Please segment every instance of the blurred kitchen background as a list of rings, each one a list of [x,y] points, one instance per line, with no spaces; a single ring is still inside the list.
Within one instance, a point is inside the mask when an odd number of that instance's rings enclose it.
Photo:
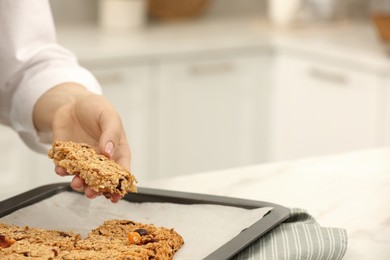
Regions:
[[[92,71],[101,83],[104,92],[121,113],[132,151],[132,171],[138,177],[141,187],[143,180],[189,174],[239,166],[307,157],[390,145],[390,55],[388,42],[390,37],[390,1],[378,0],[161,0],[51,0],[59,43],[73,51],[79,58],[81,64]],[[55,176],[52,162],[44,155],[38,155],[24,146],[15,133],[1,126],[1,157],[4,162],[0,166],[0,199],[43,184],[68,180]]]

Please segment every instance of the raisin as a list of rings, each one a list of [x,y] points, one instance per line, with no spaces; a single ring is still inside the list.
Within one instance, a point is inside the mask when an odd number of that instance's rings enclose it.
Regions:
[[[144,240],[143,243],[145,244],[158,242],[160,240],[152,238],[148,238]]]
[[[140,234],[142,236],[149,234],[148,233],[148,231],[144,229],[137,229],[133,231],[136,232]]]
[[[122,222],[119,224],[124,225],[135,225],[135,223],[131,221],[125,221],[127,222]]]
[[[121,190],[122,186],[123,179],[119,179],[119,182],[116,188],[116,189]]]
[[[59,235],[63,237],[70,237],[72,236],[64,232],[59,232]]]
[[[110,200],[112,198],[112,194],[108,192],[104,192],[103,194],[105,198]]]

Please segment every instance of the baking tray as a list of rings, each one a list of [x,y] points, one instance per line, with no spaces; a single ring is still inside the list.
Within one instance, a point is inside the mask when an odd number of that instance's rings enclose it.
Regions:
[[[267,202],[219,196],[192,193],[164,190],[139,187],[137,193],[129,193],[123,199],[130,202],[166,202],[180,204],[211,204],[238,207],[248,209],[252,209],[264,207],[273,207],[273,209],[261,219],[242,231],[236,236],[225,244],[218,248],[204,259],[208,260],[217,259],[230,259],[254,241],[262,236],[282,222],[289,216],[289,209],[279,205]],[[73,191],[68,183],[56,183],[38,187],[29,191],[20,194],[0,202],[0,218],[5,216],[15,211],[33,204],[59,193],[67,191]]]

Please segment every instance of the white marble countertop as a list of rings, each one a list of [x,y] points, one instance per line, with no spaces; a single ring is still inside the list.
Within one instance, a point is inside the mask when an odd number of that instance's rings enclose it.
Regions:
[[[233,197],[272,202],[288,207],[297,207],[307,210],[322,226],[346,228],[348,235],[348,249],[344,259],[384,259],[390,259],[390,186],[390,147],[359,151],[320,157],[316,157],[298,160],[256,165],[233,169],[229,169],[161,180],[140,181],[139,186]]]
[[[300,51],[301,53],[321,55],[327,58],[338,59],[345,63],[360,67],[376,73],[387,74],[390,69],[390,56],[384,45],[380,41],[373,25],[368,23],[345,23],[320,24],[296,26],[288,29],[282,29],[271,26],[268,22],[258,18],[227,18],[223,19],[212,19],[178,23],[153,24],[137,30],[130,31],[116,30],[107,31],[95,26],[61,27],[57,28],[58,38],[60,43],[75,52],[82,62],[88,62],[103,59],[125,59],[139,61],[149,60],[154,58],[171,57],[178,54],[185,54],[202,51],[219,51],[249,48],[274,48],[286,50]]]

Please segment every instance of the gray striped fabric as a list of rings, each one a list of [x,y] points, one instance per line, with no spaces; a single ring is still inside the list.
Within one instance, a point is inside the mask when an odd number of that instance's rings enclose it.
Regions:
[[[347,233],[345,229],[337,228],[322,227],[305,211],[301,209],[291,209],[291,213],[289,218],[277,227],[267,234],[253,243],[233,258],[239,260],[247,259],[260,260],[280,259],[281,260],[303,260],[307,259],[314,260],[335,260],[342,259],[347,249]]]

